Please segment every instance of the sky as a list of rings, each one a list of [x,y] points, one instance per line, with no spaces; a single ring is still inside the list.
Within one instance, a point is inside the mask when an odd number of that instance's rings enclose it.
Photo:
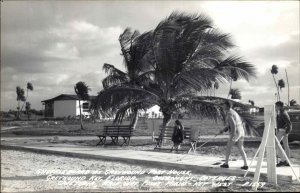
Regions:
[[[257,77],[249,80],[249,82],[242,80],[233,83],[233,88],[240,89],[243,102],[247,103],[249,99],[254,101],[256,105],[261,106],[272,104],[276,101],[275,96],[276,88],[270,69],[274,63],[280,68],[276,78],[286,80],[285,68],[288,74],[290,87],[290,98],[300,102],[300,67],[299,12],[300,8],[299,1],[162,1],[42,1],[1,1],[1,109],[6,111],[10,109],[16,110],[17,105],[16,96],[16,85],[26,89],[27,82],[32,82],[34,89],[29,95],[28,100],[31,104],[31,108],[39,110],[43,108],[41,101],[55,97],[61,94],[74,94],[74,85],[79,81],[83,81],[91,88],[90,95],[96,95],[102,88],[101,80],[105,77],[105,72],[101,69],[104,63],[112,64],[119,68],[124,69],[118,37],[128,27],[141,33],[155,28],[161,20],[167,17],[173,11],[185,11],[189,13],[203,13],[212,19],[216,28],[225,33],[230,33],[236,47],[232,52],[242,56],[257,68]],[[221,85],[216,92],[217,96],[226,97],[229,90],[229,83]],[[281,90],[282,101],[287,103],[287,87]]]

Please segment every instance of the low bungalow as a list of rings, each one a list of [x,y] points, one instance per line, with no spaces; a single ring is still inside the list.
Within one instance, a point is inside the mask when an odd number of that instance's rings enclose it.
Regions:
[[[45,117],[66,117],[71,116],[71,117],[80,115],[79,101],[79,97],[76,95],[60,94],[62,95],[57,96],[53,98],[42,101],[41,101],[45,107],[44,106],[45,113]],[[95,96],[90,96],[90,100],[87,101],[83,100],[80,101],[81,107],[82,115],[87,116],[91,115],[90,114],[89,109],[91,101],[91,100],[95,98]]]

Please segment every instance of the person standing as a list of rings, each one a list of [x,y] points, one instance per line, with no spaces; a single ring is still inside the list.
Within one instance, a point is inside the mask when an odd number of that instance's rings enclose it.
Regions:
[[[179,148],[180,150],[180,144],[183,142],[184,138],[184,128],[182,124],[179,120],[176,120],[175,123],[174,130],[172,136],[173,146],[171,150],[171,153],[174,147],[177,152]]]
[[[232,109],[232,104],[230,101],[226,101],[223,106],[223,108],[226,114],[226,120],[225,118],[226,123],[226,127],[222,130],[221,129],[220,134],[224,132],[229,131],[229,137],[227,142],[227,146],[225,159],[225,163],[220,166],[220,167],[225,168],[229,168],[229,157],[231,152],[232,146],[236,143],[240,153],[242,156],[244,162],[244,166],[241,167],[241,169],[246,170],[248,170],[247,159],[246,152],[245,154],[243,142],[244,144],[244,137],[245,135],[244,130],[244,126],[241,118],[236,111]]]
[[[288,114],[284,108],[283,102],[279,101],[275,103],[275,107],[277,112],[276,122],[277,120],[277,134],[276,136],[279,142],[283,141],[283,144],[285,152],[288,157],[290,156],[290,150],[288,142],[288,136],[292,129],[292,126],[289,115]],[[277,144],[277,149],[278,155],[280,158],[280,162],[276,165],[277,167],[284,166],[289,166],[289,164],[286,159],[282,152],[279,149],[278,145]]]

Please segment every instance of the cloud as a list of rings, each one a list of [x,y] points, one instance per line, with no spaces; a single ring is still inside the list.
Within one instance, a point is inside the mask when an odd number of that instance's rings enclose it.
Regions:
[[[10,99],[15,99],[15,86],[26,87],[26,83],[31,81],[36,89],[31,95],[32,108],[42,109],[40,101],[63,93],[70,94],[74,93],[74,85],[79,81],[85,81],[92,89],[91,93],[95,94],[102,88],[101,81],[105,75],[102,69],[103,63],[110,63],[119,68],[124,69],[118,38],[125,28],[129,27],[143,32],[155,28],[159,22],[175,10],[182,10],[192,13],[205,13],[214,20],[215,25],[222,31],[231,34],[238,49],[239,54],[255,65],[259,72],[257,79],[247,83],[243,81],[233,83],[233,87],[241,88],[243,100],[257,100],[257,104],[263,105],[274,100],[275,87],[269,69],[274,63],[280,67],[278,78],[285,78],[284,68],[288,71],[291,88],[291,97],[300,100],[299,89],[299,2],[248,2],[226,1],[222,2],[206,1],[92,1],[85,2],[81,1],[68,2],[63,1],[7,1],[1,4],[1,109],[15,108],[16,104]],[[229,83],[223,86],[216,92],[221,96],[227,97]],[[286,101],[286,88],[282,95]]]

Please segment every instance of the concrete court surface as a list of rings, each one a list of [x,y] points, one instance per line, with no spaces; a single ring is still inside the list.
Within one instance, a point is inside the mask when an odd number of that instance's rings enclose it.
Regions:
[[[240,168],[243,164],[243,160],[229,161],[230,168],[227,169],[218,167],[223,161],[223,157],[199,155],[187,154],[165,153],[161,152],[147,151],[125,150],[94,147],[80,146],[65,144],[50,144],[46,143],[40,144],[29,144],[23,145],[12,143],[2,143],[1,146],[4,149],[10,149],[28,151],[49,154],[55,154],[80,158],[95,159],[100,159],[112,161],[120,161],[129,163],[146,165],[167,169],[173,169],[190,170],[195,173],[215,175],[225,175],[223,174],[242,176],[245,174],[245,170],[241,170]],[[279,181],[288,181],[290,182],[296,180],[296,179],[290,167],[279,167],[277,170],[277,176]],[[249,169],[248,175],[253,176],[255,171],[256,161],[253,161],[252,165]],[[267,168],[265,160],[262,165],[261,176],[266,176]],[[293,165],[294,170],[299,179],[300,173],[300,165]],[[249,165],[252,160],[248,160]]]

